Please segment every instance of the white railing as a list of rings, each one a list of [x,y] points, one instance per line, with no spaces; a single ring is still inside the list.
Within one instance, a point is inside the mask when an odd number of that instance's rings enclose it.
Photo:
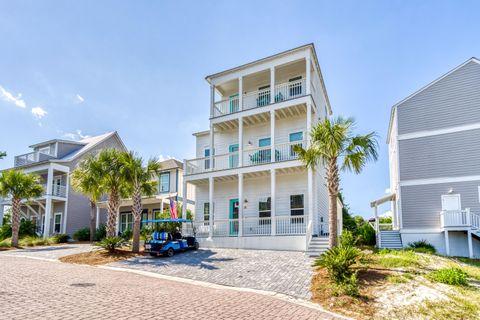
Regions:
[[[48,160],[56,157],[36,151],[35,152],[31,152],[26,154],[15,156],[14,161],[14,165],[15,167],[22,166],[30,164]]]
[[[276,230],[276,235],[300,235],[306,233],[306,217],[302,216],[275,216]]]
[[[238,219],[225,219],[223,220],[215,220],[213,223],[213,236],[221,237],[232,236],[236,236],[238,235],[239,227],[239,223]]]
[[[300,79],[298,80],[289,82],[276,85],[275,88],[275,102],[279,102],[295,98],[302,96],[306,94],[306,85],[305,79]]]
[[[195,231],[196,235],[196,237],[203,238],[205,238],[209,236],[209,221],[195,221],[194,224]]]
[[[469,208],[464,209],[466,210],[445,210],[440,212],[441,227],[467,227],[480,228],[480,215],[471,212]]]
[[[44,195],[48,195],[60,197],[65,198],[66,196],[66,186],[62,185],[52,185],[52,189],[50,193],[47,189],[47,185],[43,183]]]
[[[271,104],[271,87],[259,90],[253,91],[243,94],[243,101],[240,109],[240,100],[238,96],[234,96],[220,101],[215,102],[213,116],[217,117],[237,112],[242,110],[246,110],[266,106]],[[274,91],[275,93],[274,102],[280,102],[306,95],[306,83],[305,79],[299,79],[299,80],[282,83],[275,85]]]
[[[240,163],[239,160],[240,155],[238,151],[214,156],[212,161],[210,157],[197,158],[186,161],[186,169],[185,174],[188,175],[202,173],[209,171],[215,171],[236,168],[238,168]],[[269,146],[243,150],[243,167],[264,164],[271,162],[271,147]],[[294,160],[298,158],[298,154],[294,150],[294,146],[299,145],[305,147],[307,142],[303,141],[296,141],[294,142],[284,143],[275,145],[275,162]]]
[[[243,235],[247,236],[260,235],[271,235],[272,229],[272,219],[269,217],[245,217],[243,220]]]

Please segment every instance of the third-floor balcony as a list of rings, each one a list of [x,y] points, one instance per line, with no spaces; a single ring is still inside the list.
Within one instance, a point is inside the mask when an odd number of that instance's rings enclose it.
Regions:
[[[305,147],[307,142],[303,141],[295,141],[286,143],[276,144],[272,153],[272,146],[258,147],[253,147],[245,148],[241,154],[237,151],[217,155],[213,155],[213,157],[205,157],[188,160],[186,162],[186,169],[185,174],[189,175],[215,171],[234,169],[242,167],[246,167],[286,161],[297,160],[299,155],[294,150],[294,146],[299,145]]]
[[[240,98],[238,94],[232,95],[228,99],[224,99],[215,103],[214,108],[213,116],[217,117],[241,111],[262,107],[275,103],[281,102],[307,95],[306,94],[306,79],[299,79],[276,84],[273,91],[274,96],[272,100],[272,91],[269,86],[265,88],[244,93],[242,97],[242,105],[240,105]]]
[[[43,153],[38,151],[34,151],[34,152],[27,153],[22,155],[15,156],[14,161],[14,166],[16,167],[23,166],[40,162],[55,158],[55,157],[49,154]]]

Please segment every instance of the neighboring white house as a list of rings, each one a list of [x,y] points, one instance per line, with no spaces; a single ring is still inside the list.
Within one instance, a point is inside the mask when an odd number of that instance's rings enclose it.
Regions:
[[[439,253],[456,256],[473,256],[480,257],[480,138],[480,60],[472,58],[392,107],[388,139],[390,167],[390,187],[392,194],[371,203],[373,208],[386,201],[392,201],[393,226],[379,226],[378,229],[392,229],[378,232],[379,247],[405,247],[412,241],[426,240],[435,246]]]
[[[89,200],[81,194],[74,192],[71,188],[69,174],[87,154],[94,154],[105,148],[116,148],[122,150],[127,150],[116,131],[105,134],[76,141],[54,139],[29,146],[34,150],[26,154],[15,156],[14,161],[14,168],[29,173],[34,173],[40,176],[44,187],[44,193],[41,197],[22,202],[21,212],[22,218],[32,220],[37,228],[37,233],[46,237],[56,233],[65,233],[71,235],[79,229],[90,226],[90,209]],[[0,224],[1,224],[5,206],[11,206],[11,199],[0,199]]]
[[[205,77],[211,88],[210,117],[210,130],[196,133],[196,159],[185,160],[185,183],[195,185],[195,225],[197,234],[202,246],[264,249],[295,250],[320,249],[325,247],[325,240],[328,235],[328,200],[323,166],[317,170],[307,169],[298,159],[292,148],[296,145],[309,146],[309,133],[314,125],[332,113],[313,43],[303,46]]]
[[[161,170],[158,176],[158,193],[153,196],[143,198],[142,203],[143,209],[141,221],[159,219],[160,213],[165,212],[169,213],[171,201],[173,201],[175,206],[183,203],[185,193],[186,209],[193,214],[195,209],[194,186],[189,184],[185,185],[183,182],[184,177],[183,170],[183,163],[175,159],[169,159],[161,162]],[[122,233],[127,230],[133,230],[132,199],[122,199],[120,203],[119,215],[117,221],[117,233]],[[102,201],[97,204],[97,228],[100,223],[106,223],[107,219],[107,201]],[[179,207],[177,213],[179,217],[182,213]],[[142,221],[141,226],[145,225]]]

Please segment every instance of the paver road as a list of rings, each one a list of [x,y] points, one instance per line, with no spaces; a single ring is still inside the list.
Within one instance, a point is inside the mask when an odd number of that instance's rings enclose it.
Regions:
[[[0,255],[0,319],[177,319],[337,319],[329,313],[260,294],[219,288],[211,288],[124,272],[101,269],[93,267],[67,264],[5,255]]]

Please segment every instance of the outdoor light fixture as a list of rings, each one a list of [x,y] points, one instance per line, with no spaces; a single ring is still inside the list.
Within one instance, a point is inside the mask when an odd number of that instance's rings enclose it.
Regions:
[[[253,145],[251,141],[248,141],[248,146],[252,147],[251,146]]]
[[[448,192],[448,194],[452,194],[454,190],[452,189],[454,188],[450,188]]]

